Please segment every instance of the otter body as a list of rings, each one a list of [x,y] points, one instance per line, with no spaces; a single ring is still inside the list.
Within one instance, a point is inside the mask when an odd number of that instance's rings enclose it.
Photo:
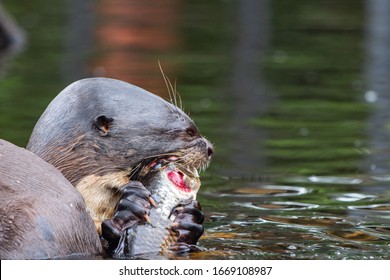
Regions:
[[[102,222],[104,227],[102,237],[108,241],[109,249],[115,247],[122,232],[138,223],[147,220],[153,200],[149,192],[136,178],[152,162],[172,161],[189,177],[198,177],[198,170],[203,169],[208,165],[213,151],[212,145],[201,136],[192,120],[176,106],[140,88],[118,80],[103,78],[92,78],[78,81],[65,88],[49,105],[35,126],[27,146],[27,151],[4,141],[0,141],[0,259],[35,259],[85,257],[100,255],[103,250],[100,241]],[[194,200],[187,205],[178,207],[173,230],[178,233],[178,247],[182,248],[182,244],[195,244],[203,232],[203,216],[199,204]]]
[[[83,199],[80,194],[64,177],[58,170],[32,153],[0,139],[0,259],[42,259],[82,257],[89,258],[95,257],[103,253],[100,240]]]
[[[78,81],[65,88],[49,105],[37,123],[26,148],[31,151],[60,170],[65,177],[76,187],[84,198],[99,233],[102,221],[113,217],[117,205],[121,197],[120,189],[134,179],[144,166],[157,158],[176,156],[186,168],[196,170],[206,168],[213,151],[212,145],[204,138],[200,134],[193,121],[181,110],[174,105],[157,96],[138,87],[118,80],[106,78],[91,78]]]

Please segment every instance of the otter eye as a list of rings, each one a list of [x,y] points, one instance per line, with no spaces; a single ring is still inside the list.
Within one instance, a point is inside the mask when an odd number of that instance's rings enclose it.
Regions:
[[[99,131],[100,131],[101,136],[107,136],[114,120],[113,118],[107,117],[104,115],[100,115],[94,118],[94,122],[93,124],[95,128]]]
[[[191,137],[193,137],[197,135],[197,133],[195,129],[193,128],[187,128],[186,130],[186,134]]]

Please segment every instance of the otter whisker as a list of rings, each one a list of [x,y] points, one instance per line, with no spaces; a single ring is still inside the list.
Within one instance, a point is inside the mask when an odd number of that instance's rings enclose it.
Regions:
[[[166,75],[163,70],[161,64],[159,60],[158,62],[159,68],[165,83],[165,84],[167,88],[168,93],[170,102],[173,104],[175,104],[174,99],[174,94],[171,92],[169,84],[170,84],[170,83],[167,76]]]
[[[169,95],[169,99],[171,103],[182,110],[183,110],[183,104],[182,99],[180,95],[177,90],[177,83],[176,78],[173,85],[172,84],[169,78],[164,72],[161,65],[160,61],[158,61],[160,71],[164,80]]]
[[[178,153],[174,153],[173,152],[169,153],[165,153],[157,154],[150,156],[145,157],[145,159],[155,158],[159,158],[169,156],[177,156]]]
[[[174,105],[183,111],[184,111],[184,109],[182,99],[180,94],[177,90],[177,81],[175,78],[173,86],[169,79],[167,76],[168,81],[172,94],[174,97]]]
[[[167,89],[169,97],[169,100],[167,100],[171,103],[164,103],[172,113],[177,113],[177,108],[176,104],[177,102],[175,92],[176,90],[172,88],[172,86],[167,76],[164,72],[160,63],[160,61],[158,61],[159,67]],[[171,106],[172,104],[176,106]],[[181,101],[181,98],[180,99]]]
[[[173,87],[173,91],[179,98],[179,108],[182,109],[182,100],[180,95],[177,90],[177,79],[175,78]]]
[[[198,169],[197,166],[198,166],[197,162],[201,163],[201,158],[193,159],[192,158],[189,162],[186,158],[182,158],[174,162],[179,166],[180,166],[184,168],[189,167]]]
[[[179,100],[179,106],[178,106],[183,112],[184,110],[182,99],[180,94],[177,90],[177,81],[175,78],[174,85],[174,89],[173,89],[175,94],[176,94]]]
[[[173,88],[172,84],[169,79],[170,78],[166,77],[168,82],[169,87],[172,94],[173,95],[174,105],[178,107],[177,99],[177,95],[174,88]]]
[[[134,167],[132,168],[129,174],[129,178],[131,178],[136,174],[140,167],[141,168],[142,166],[141,173],[143,168],[141,163],[139,163]]]

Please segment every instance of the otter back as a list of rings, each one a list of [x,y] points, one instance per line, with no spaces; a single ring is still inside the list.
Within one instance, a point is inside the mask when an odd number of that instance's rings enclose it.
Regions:
[[[92,257],[101,254],[102,250],[100,241],[92,220],[88,213],[83,199],[77,191],[64,177],[58,170],[32,153],[0,139],[0,259],[38,259]]]

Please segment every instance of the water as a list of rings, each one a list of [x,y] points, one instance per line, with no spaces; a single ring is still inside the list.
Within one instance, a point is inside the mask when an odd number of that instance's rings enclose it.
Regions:
[[[379,259],[388,258],[390,229],[389,224],[390,214],[389,192],[385,182],[372,178],[362,180],[354,178],[320,177],[292,177],[288,178],[272,178],[260,180],[225,179],[214,183],[216,188],[205,190],[199,200],[208,202],[204,206],[207,210],[207,233],[201,240],[200,244],[206,248],[214,248],[206,252],[199,253],[199,258],[238,259],[250,259],[254,258],[267,259]]]
[[[165,97],[166,89],[158,67],[159,60],[166,74],[174,81],[188,111],[204,134],[216,146],[216,155],[210,167],[203,175],[201,192],[198,198],[206,215],[206,231],[199,243],[203,251],[177,257],[195,259],[390,259],[390,152],[388,144],[389,135],[390,65],[390,6],[388,1],[277,1],[177,1],[113,1],[40,0],[31,5],[14,0],[2,2],[27,32],[28,44],[23,52],[1,60],[2,76],[0,83],[0,137],[21,146],[25,145],[34,124],[50,100],[71,81],[93,75],[114,77],[134,83]]]

